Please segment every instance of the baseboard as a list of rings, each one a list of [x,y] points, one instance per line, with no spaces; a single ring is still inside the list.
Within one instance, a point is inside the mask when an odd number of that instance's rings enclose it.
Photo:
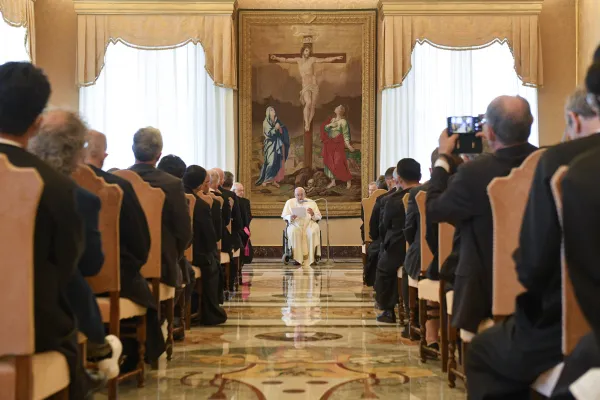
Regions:
[[[331,258],[361,258],[362,251],[361,246],[331,246]],[[283,254],[283,246],[254,246],[254,257],[259,258],[275,258],[280,259]],[[323,258],[325,258],[327,254],[327,246],[323,246],[321,250]]]

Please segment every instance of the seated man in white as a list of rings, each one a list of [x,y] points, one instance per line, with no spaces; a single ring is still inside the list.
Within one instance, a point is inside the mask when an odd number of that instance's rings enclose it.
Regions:
[[[295,198],[288,200],[285,205],[281,216],[289,223],[287,228],[288,246],[292,248],[293,253],[292,257],[298,264],[304,264],[306,258],[308,265],[315,263],[315,258],[321,256],[320,241],[320,229],[317,223],[322,217],[317,205],[314,201],[306,198],[305,188],[299,187],[295,189]]]

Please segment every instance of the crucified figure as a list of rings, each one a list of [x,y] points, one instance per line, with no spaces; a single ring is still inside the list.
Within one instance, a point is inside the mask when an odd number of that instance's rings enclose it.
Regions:
[[[297,63],[302,80],[302,89],[300,93],[300,100],[303,106],[304,126],[305,132],[310,132],[312,122],[315,112],[316,103],[319,91],[314,68],[314,63],[321,63],[344,62],[345,54],[326,57],[313,55],[311,46],[306,45],[301,48],[300,56],[284,57],[288,55],[278,55],[274,54],[270,55],[270,60],[281,63]]]

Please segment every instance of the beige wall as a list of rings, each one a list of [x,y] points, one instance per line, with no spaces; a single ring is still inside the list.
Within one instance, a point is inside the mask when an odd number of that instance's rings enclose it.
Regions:
[[[550,145],[559,142],[564,132],[564,119],[563,112],[565,99],[572,92],[576,85],[576,11],[575,0],[544,0],[541,17],[542,53],[544,65],[544,87],[538,90],[539,112],[539,136],[541,145]]]
[[[282,233],[285,223],[282,219],[276,218],[254,218],[251,225],[252,235],[252,242],[254,246],[282,246]],[[345,218],[341,219],[330,219],[329,223],[330,231],[330,242],[331,246],[360,246],[362,243],[360,235],[360,226],[361,222],[360,218]],[[323,246],[327,244],[327,228],[325,218],[319,225],[321,226]],[[324,210],[320,209],[323,215]]]
[[[57,107],[65,107],[78,111],[78,91],[76,85],[75,69],[76,63],[76,36],[77,32],[76,17],[72,0],[37,0],[35,4],[36,40],[36,50],[37,64],[46,72],[52,86],[52,95],[49,105]]]
[[[578,81],[583,82],[588,67],[591,61],[593,53],[600,43],[600,26],[599,22],[600,14],[600,0],[579,0],[579,15],[578,61]]]

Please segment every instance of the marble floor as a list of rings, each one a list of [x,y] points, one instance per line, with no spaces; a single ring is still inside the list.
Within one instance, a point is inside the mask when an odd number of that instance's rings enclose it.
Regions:
[[[396,399],[425,400],[466,398],[464,387],[459,379],[456,389],[449,389],[439,361],[431,360],[424,364],[419,361],[417,344],[401,337],[402,327],[376,323],[371,290],[363,287],[360,263],[343,263],[308,270],[270,263],[245,266],[243,274],[243,284],[237,294],[225,304],[230,319],[220,327],[196,327],[186,333],[185,341],[176,344],[172,361],[161,360],[159,371],[147,371],[145,388],[138,389],[133,381],[120,384],[120,399],[290,399]],[[106,399],[101,393],[95,399]]]

